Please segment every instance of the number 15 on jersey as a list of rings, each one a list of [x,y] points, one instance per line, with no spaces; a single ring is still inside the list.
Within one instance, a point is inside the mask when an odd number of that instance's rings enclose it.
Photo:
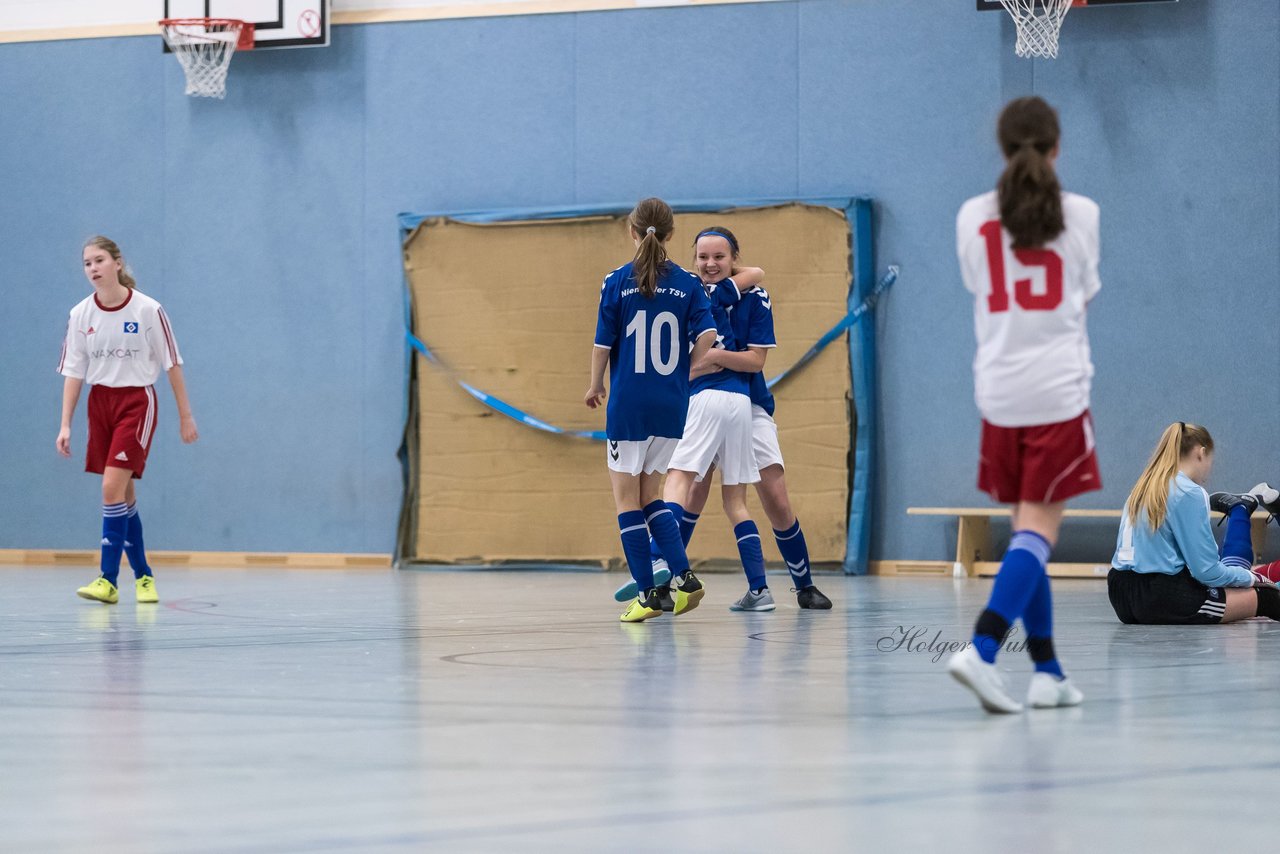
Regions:
[[[1019,307],[1028,311],[1052,311],[1061,304],[1063,295],[1063,265],[1061,257],[1051,249],[1015,249],[1013,253],[1018,262],[1025,267],[1039,267],[1044,270],[1045,290],[1041,294],[1034,293],[1031,278],[1017,279],[1014,284],[1014,298]],[[988,296],[988,309],[992,314],[1008,311],[1010,306],[1004,259],[1003,233],[1000,221],[993,220],[983,224],[979,231],[985,240],[991,281],[991,291]]]

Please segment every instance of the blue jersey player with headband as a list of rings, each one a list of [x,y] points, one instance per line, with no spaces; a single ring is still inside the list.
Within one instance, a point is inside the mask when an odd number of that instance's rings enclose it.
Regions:
[[[724,512],[730,521],[748,585],[748,593],[730,607],[734,611],[768,611],[775,607],[767,586],[759,531],[746,505],[746,485],[760,482],[760,472],[753,452],[749,370],[759,370],[763,363],[763,352],[740,353],[746,341],[739,342],[731,318],[741,302],[737,282],[726,282],[722,287],[704,277],[703,286],[711,299],[719,333],[715,355],[732,354],[742,357],[738,362],[711,362],[709,353],[693,365],[690,407],[684,435],[672,458],[663,496],[674,514],[685,526],[687,494],[696,482],[705,479],[713,466],[720,471]],[[702,232],[695,243],[727,240],[722,232]],[[744,270],[743,285],[751,280]]]
[[[674,212],[661,198],[642,199],[627,219],[636,250],[633,261],[613,271],[605,279],[601,293],[586,405],[594,410],[607,400],[606,453],[624,553],[639,591],[620,619],[624,622],[640,622],[662,614],[649,554],[650,533],[664,553],[673,574],[675,614],[696,608],[706,591],[690,570],[676,519],[659,497],[660,481],[684,432],[688,404],[690,367],[714,344],[716,329],[707,297],[698,278],[668,260],[665,245],[674,231]],[[610,375],[610,393],[606,395],[603,379],[607,367]]]
[[[773,419],[775,401],[765,381],[763,370],[768,351],[776,346],[771,297],[761,286],[743,290],[740,300],[731,312],[731,324],[737,344],[734,351],[717,351],[704,357],[704,363],[747,373],[752,413],[752,447],[761,476],[755,490],[770,521],[778,549],[787,564],[799,606],[803,609],[826,610],[833,604],[815,585],[811,574],[809,553],[802,529],[790,501],[776,424]],[[702,230],[695,243],[695,268],[704,282],[718,282],[718,292],[731,296],[738,290],[725,285],[730,282],[741,287],[745,278],[738,271],[740,248],[736,236],[724,227],[716,226]],[[709,487],[705,480],[691,487],[685,516],[692,519],[682,520],[682,530],[688,527],[690,533],[707,498]],[[735,272],[732,280],[723,279],[727,272]]]

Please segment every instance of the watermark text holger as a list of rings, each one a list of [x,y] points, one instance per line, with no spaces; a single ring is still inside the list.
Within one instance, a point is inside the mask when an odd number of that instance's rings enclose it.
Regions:
[[[904,652],[929,654],[934,663],[940,662],[945,655],[961,651],[973,644],[971,640],[943,640],[941,629],[933,630],[927,627],[913,626],[899,626],[876,642],[876,649],[881,652]],[[1026,650],[1027,645],[1026,640],[1014,640],[1018,629],[1014,627],[1001,645],[1001,652],[1021,652]]]

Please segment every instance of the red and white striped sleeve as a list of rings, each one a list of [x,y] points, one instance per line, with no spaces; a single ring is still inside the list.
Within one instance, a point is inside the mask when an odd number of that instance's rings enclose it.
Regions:
[[[171,324],[162,306],[156,304],[157,321],[151,329],[154,333],[152,344],[156,349],[157,358],[165,371],[183,363],[173,331]]]

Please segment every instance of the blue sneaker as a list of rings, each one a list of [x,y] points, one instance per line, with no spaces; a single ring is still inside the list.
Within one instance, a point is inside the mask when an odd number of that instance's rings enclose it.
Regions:
[[[653,562],[655,587],[661,587],[669,584],[672,576],[665,560],[659,559]],[[618,589],[614,594],[615,602],[627,602],[638,597],[639,592],[637,583],[633,579]]]

